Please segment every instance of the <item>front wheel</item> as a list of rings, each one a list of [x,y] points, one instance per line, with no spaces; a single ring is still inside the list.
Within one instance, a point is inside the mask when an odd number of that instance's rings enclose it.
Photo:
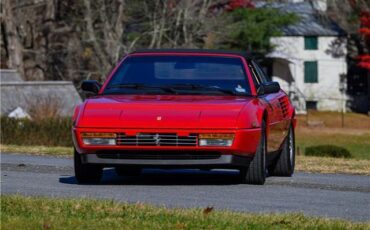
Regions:
[[[253,159],[250,163],[248,168],[245,168],[241,170],[241,174],[244,180],[247,184],[255,184],[262,185],[265,183],[266,175],[266,157],[267,147],[266,130],[266,126],[265,121],[263,121],[261,127],[261,139],[255,155]]]
[[[86,164],[82,163],[81,159],[81,155],[75,149],[74,152],[74,165],[75,177],[78,183],[81,184],[95,184],[100,182],[102,175],[103,169],[101,166]]]
[[[283,147],[279,156],[276,161],[269,170],[269,173],[274,176],[278,176],[289,177],[293,175],[295,166],[295,140],[294,129],[292,125],[290,125],[289,131],[287,136],[283,144]]]

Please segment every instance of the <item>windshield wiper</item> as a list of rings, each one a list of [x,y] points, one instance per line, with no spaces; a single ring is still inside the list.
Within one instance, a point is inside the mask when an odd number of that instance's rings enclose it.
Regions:
[[[115,84],[108,87],[106,88],[108,89],[121,88],[125,88],[141,90],[152,89],[159,89],[163,91],[172,93],[176,93],[176,91],[170,88],[161,86],[153,86],[147,85],[140,83],[129,83],[127,84]]]
[[[185,84],[179,84],[169,85],[166,87],[171,88],[177,90],[192,90],[199,91],[203,90],[210,91],[215,91],[220,92],[224,94],[232,95],[236,95],[236,93],[234,91],[226,89],[223,89],[218,86],[206,86],[195,84],[187,83],[183,83]]]
[[[114,84],[107,87],[107,89],[120,88],[131,88],[136,89],[140,88],[144,86],[144,84],[138,83],[129,83],[127,84]]]
[[[176,84],[168,85],[166,87],[172,88],[175,89],[198,89],[202,87],[201,85],[188,83],[184,83],[180,84]]]
[[[228,95],[246,95],[244,94],[238,93],[228,89],[223,89],[218,86],[207,86],[195,84],[188,83],[159,86],[155,86],[147,85],[140,83],[129,83],[125,84],[115,84],[108,87],[106,89],[122,88],[126,88],[140,90],[148,90],[155,89],[153,90],[159,89],[163,91],[175,94],[179,94],[179,91],[185,90],[200,92],[204,91],[208,92],[212,91]]]
[[[208,90],[213,90],[221,92],[225,94],[234,95],[239,94],[233,91],[228,89],[224,89],[217,86],[207,86],[202,88]]]

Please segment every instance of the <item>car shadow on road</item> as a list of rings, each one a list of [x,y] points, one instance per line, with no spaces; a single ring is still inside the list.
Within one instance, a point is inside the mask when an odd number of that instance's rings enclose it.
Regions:
[[[238,170],[213,170],[209,171],[201,170],[182,169],[169,170],[145,169],[141,175],[137,176],[118,176],[113,169],[105,169],[101,183],[98,184],[101,185],[154,185],[152,186],[159,185],[223,185],[240,184],[241,181]],[[58,179],[60,183],[69,184],[77,184],[77,179],[73,176],[62,176]]]

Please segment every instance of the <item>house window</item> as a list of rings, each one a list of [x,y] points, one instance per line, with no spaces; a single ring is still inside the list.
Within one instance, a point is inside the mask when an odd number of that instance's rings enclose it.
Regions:
[[[305,38],[304,36],[305,46],[305,50],[317,50],[318,48],[318,38],[315,36],[306,36]]]
[[[304,82],[307,83],[317,83],[318,81],[318,62],[316,61],[308,61],[304,62]]]
[[[306,109],[309,110],[317,110],[317,101],[306,101]]]

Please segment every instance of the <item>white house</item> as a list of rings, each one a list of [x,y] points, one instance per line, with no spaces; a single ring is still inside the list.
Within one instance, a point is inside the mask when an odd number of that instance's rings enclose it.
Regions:
[[[285,12],[293,12],[301,18],[299,22],[283,29],[283,35],[279,37],[275,37],[271,38],[271,43],[275,46],[274,51],[266,56],[272,58],[272,72],[273,80],[278,81],[284,90],[290,94],[292,100],[296,107],[297,112],[306,113],[306,109],[311,109],[335,111],[340,111],[345,108],[345,102],[347,98],[344,94],[346,86],[345,83],[345,76],[347,72],[346,54],[347,50],[346,45],[347,41],[344,31],[331,21],[324,17],[320,17],[320,13],[326,10],[326,0],[309,1],[295,0],[288,3],[275,3],[262,6],[263,7],[273,7]]]

